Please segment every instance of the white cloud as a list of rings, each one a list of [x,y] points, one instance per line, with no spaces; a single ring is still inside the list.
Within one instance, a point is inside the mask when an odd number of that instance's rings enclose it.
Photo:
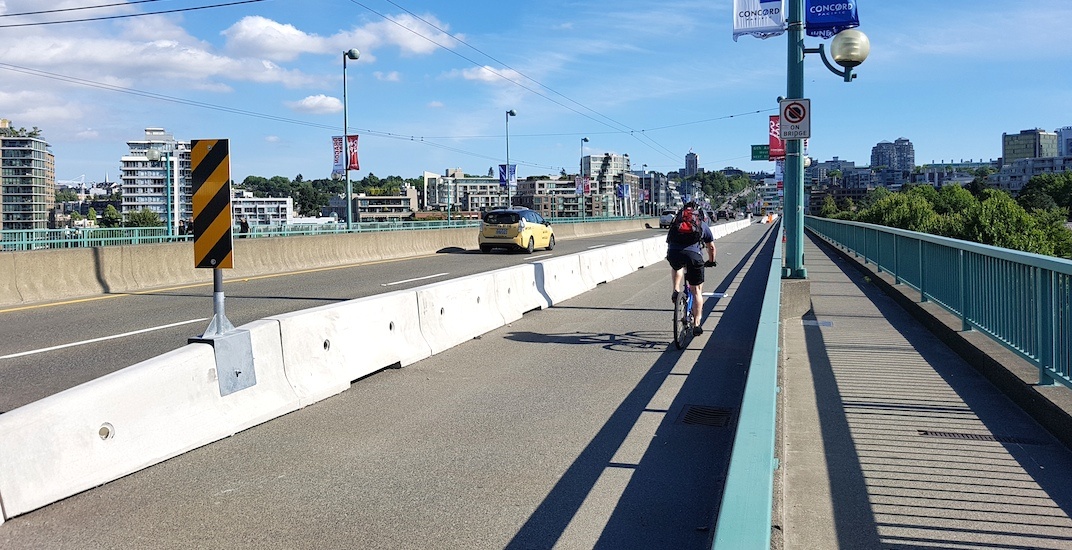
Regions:
[[[319,94],[321,95],[310,96],[298,101],[286,102],[287,107],[297,112],[312,114],[329,114],[339,112],[343,110],[342,102],[337,98]]]
[[[460,77],[467,80],[496,83],[507,83],[508,79],[519,83],[522,77],[518,72],[510,69],[496,69],[485,65],[485,66],[452,71],[448,76],[453,77]]]
[[[303,53],[326,53],[331,49],[327,40],[314,34],[306,33],[289,24],[282,24],[260,16],[247,16],[242,19],[221,33],[227,40],[228,51],[239,52],[252,56],[279,61],[288,61],[293,60]]]
[[[445,106],[446,105],[442,102],[438,101],[430,101],[427,106],[430,108],[441,108]]]
[[[281,142],[281,138],[279,136],[273,135],[269,135],[265,137],[265,141],[269,143],[277,143]]]
[[[399,82],[401,79],[400,75],[398,71],[392,71],[388,73],[384,73],[380,71],[376,71],[372,74],[377,80],[389,82]]]

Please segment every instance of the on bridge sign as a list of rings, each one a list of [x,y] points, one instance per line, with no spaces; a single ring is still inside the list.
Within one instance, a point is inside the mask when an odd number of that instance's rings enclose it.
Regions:
[[[810,99],[784,99],[779,102],[780,106],[780,138],[784,140],[795,139],[805,139],[810,138]]]

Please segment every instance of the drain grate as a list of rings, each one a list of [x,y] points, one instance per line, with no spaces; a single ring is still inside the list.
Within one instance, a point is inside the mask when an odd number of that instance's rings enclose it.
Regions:
[[[981,441],[1035,445],[1042,445],[1046,443],[1028,439],[1012,436],[997,436],[990,434],[979,434],[922,430],[917,430],[920,436],[950,439],[976,441]]]
[[[687,405],[683,410],[678,419],[679,423],[691,425],[696,425],[714,427],[725,427],[728,423],[732,415],[732,409],[706,406]]]

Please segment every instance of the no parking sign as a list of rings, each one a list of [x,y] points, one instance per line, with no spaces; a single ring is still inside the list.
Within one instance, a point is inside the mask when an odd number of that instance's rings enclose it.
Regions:
[[[803,139],[810,138],[810,99],[804,99],[784,99],[780,101],[780,136],[783,140],[788,139]]]

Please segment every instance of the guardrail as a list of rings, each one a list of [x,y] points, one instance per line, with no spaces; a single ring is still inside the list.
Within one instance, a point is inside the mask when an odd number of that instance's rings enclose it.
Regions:
[[[834,245],[890,274],[897,284],[904,284],[920,292],[920,302],[932,301],[960,318],[963,330],[978,330],[1037,367],[1040,385],[1053,385],[1056,381],[1072,388],[1072,261],[870,224],[806,217],[805,227]]]
[[[775,449],[776,412],[778,388],[778,349],[781,293],[782,247],[776,242],[768,276],[767,283],[732,449],[723,497],[720,505],[712,546],[712,550],[769,549],[771,544],[771,525],[773,498],[773,475],[778,466]],[[777,227],[768,235],[779,235],[781,229]]]
[[[0,251],[17,251],[163,243],[191,241],[193,237],[192,233],[168,235],[167,227],[159,227],[73,228],[29,230],[0,230]],[[480,226],[480,220],[430,220],[425,221],[367,222],[354,223],[350,230],[343,224],[302,224],[255,226],[245,233],[238,233],[237,226],[232,230],[236,238],[259,238],[395,231],[463,228]],[[588,217],[583,219],[571,218],[547,218],[553,225],[557,225],[641,219],[636,217]]]

